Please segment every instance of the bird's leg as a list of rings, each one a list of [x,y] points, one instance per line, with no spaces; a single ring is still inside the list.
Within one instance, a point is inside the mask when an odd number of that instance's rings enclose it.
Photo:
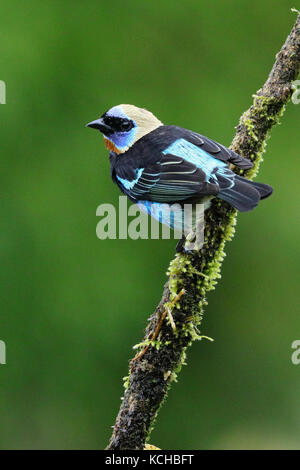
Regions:
[[[184,252],[184,247],[185,241],[186,239],[184,235],[183,236],[178,242],[176,246],[176,251],[177,253]]]
[[[195,240],[195,236],[194,232],[190,232],[186,237],[184,236],[180,239],[176,246],[176,252],[178,253],[182,253],[193,254],[195,250],[195,246],[193,242],[194,238]]]
[[[196,237],[195,233],[192,230],[187,236],[183,236],[179,241],[176,246],[176,252],[178,253],[182,253],[193,254],[196,248],[195,247],[194,241]]]
[[[203,245],[204,239],[204,214],[203,205],[201,205],[196,207],[194,211],[192,224],[190,226],[186,227],[187,229],[177,244],[176,249],[176,253],[180,252],[184,253],[193,254],[198,251],[200,251]],[[200,209],[197,208],[200,207]]]
[[[201,250],[204,240],[204,218],[200,217],[196,222],[194,226],[188,234],[185,239],[185,242],[183,248],[184,252],[192,254]]]

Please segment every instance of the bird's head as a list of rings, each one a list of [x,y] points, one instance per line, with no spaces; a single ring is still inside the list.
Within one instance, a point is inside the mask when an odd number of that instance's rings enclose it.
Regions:
[[[98,119],[87,124],[87,127],[90,127],[99,130],[103,135],[106,147],[118,154],[126,152],[136,141],[153,130],[162,125],[162,122],[157,119],[152,113],[144,109],[129,105],[123,104],[114,107],[107,111]]]

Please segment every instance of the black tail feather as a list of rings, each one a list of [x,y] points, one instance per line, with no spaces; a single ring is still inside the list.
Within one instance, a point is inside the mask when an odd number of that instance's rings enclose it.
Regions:
[[[270,185],[247,180],[248,182],[249,183],[258,190],[261,199],[264,199],[268,197],[272,194],[273,190],[273,189]],[[245,179],[239,176],[236,178],[242,178],[244,181]]]
[[[272,187],[266,184],[254,182],[242,177],[237,175],[234,180],[235,184],[232,188],[224,189],[221,190],[217,197],[224,200],[234,207],[240,211],[244,212],[249,211],[255,208],[261,199],[266,198],[271,195],[273,191]]]

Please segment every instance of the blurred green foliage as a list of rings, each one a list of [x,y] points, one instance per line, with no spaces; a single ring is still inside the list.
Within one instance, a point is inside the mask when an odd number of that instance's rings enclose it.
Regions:
[[[262,84],[295,18],[290,1],[180,1],[141,2],[136,0],[107,2],[101,1],[76,2],[68,0],[17,2],[1,2],[0,78],[7,84],[7,105],[0,105],[2,170],[2,189],[0,245],[1,253],[1,304],[0,337],[7,344],[7,365],[0,365],[0,403],[1,409],[0,446],[7,449],[26,448],[104,448],[108,441],[123,391],[121,378],[126,375],[132,345],[140,341],[146,321],[160,297],[168,263],[174,253],[175,241],[121,240],[101,241],[96,238],[96,207],[103,202],[117,203],[119,192],[110,180],[107,153],[99,135],[83,126],[111,106],[121,103],[131,103],[151,109],[163,122],[194,129],[229,146],[239,115],[251,104],[251,96]],[[215,292],[211,293],[202,328],[203,333],[216,339],[194,344],[188,355],[188,361],[161,412],[151,439],[152,443],[164,449],[227,448],[299,448],[300,428],[300,367],[291,363],[291,342],[300,336],[299,299],[299,225],[297,192],[299,168],[299,106],[290,104],[280,126],[273,130],[258,180],[274,185],[275,194],[252,213],[240,214],[235,239],[227,246],[222,278]]]

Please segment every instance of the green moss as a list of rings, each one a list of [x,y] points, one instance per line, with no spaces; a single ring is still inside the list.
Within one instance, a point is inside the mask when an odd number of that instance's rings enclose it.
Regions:
[[[133,349],[142,349],[148,346],[150,346],[155,347],[158,351],[163,343],[158,339],[154,340],[148,339],[144,340],[144,341],[133,346]]]
[[[180,281],[181,276],[186,273],[189,274],[191,267],[191,260],[189,255],[181,253],[177,253],[175,257],[171,262],[168,269],[167,274],[169,278],[170,301],[174,300],[178,294],[180,290],[178,286]]]
[[[129,387],[129,383],[130,375],[123,377],[123,385],[126,391]]]
[[[243,119],[243,123],[244,123],[247,129],[248,133],[253,139],[253,140],[257,142],[259,140],[258,137],[254,131],[255,127],[253,121],[249,118],[245,117],[245,119]]]
[[[186,348],[185,348],[182,353],[179,361],[178,364],[175,369],[171,372],[169,380],[169,384],[171,384],[173,382],[177,382],[177,378],[182,368],[182,366],[186,365]]]

